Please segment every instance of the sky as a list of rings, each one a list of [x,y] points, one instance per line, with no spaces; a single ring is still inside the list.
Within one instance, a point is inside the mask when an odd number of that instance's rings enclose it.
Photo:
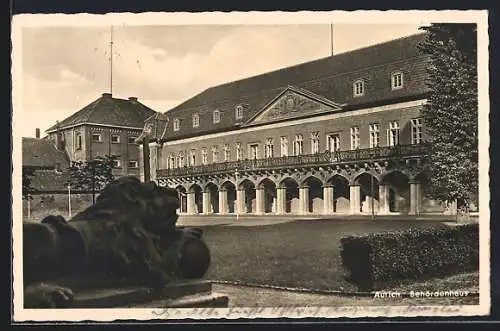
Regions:
[[[329,56],[331,52],[331,28],[329,24],[265,25],[189,25],[113,26],[113,90],[113,96],[120,98],[136,97],[143,103],[157,111],[164,112],[200,92],[212,86],[293,65]],[[22,93],[21,102],[23,117],[38,119],[24,122],[20,134],[25,137],[34,137],[36,127],[43,132],[56,122],[64,119],[98,98],[104,93],[110,92],[110,44],[111,28],[107,26],[40,26],[22,28],[22,75]],[[418,33],[419,25],[409,24],[334,24],[333,29],[333,49],[335,54]]]

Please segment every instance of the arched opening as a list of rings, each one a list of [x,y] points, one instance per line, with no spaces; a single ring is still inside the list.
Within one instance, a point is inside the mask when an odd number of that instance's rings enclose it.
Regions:
[[[323,185],[322,181],[316,177],[312,176],[305,179],[303,183],[307,186],[309,191],[308,193],[307,210],[305,211],[316,214],[322,214],[324,206]]]
[[[276,185],[273,181],[268,178],[264,178],[260,183],[258,187],[263,190],[264,199],[263,212],[266,213],[275,213],[276,211],[276,197],[277,193],[276,189]]]
[[[398,171],[393,171],[383,177],[381,185],[388,187],[385,190],[387,198],[386,208],[389,212],[404,213],[408,213],[410,206],[410,198],[409,181],[407,176],[402,173]],[[384,191],[383,187],[380,191]]]
[[[179,213],[187,213],[187,192],[185,188],[181,185],[180,185],[176,187],[176,191],[177,191],[180,204]]]
[[[361,213],[378,213],[379,207],[379,183],[377,179],[370,173],[364,172],[356,178],[355,182],[360,188],[360,204],[359,209]]]
[[[242,213],[251,213],[255,211],[256,209],[256,198],[255,185],[250,180],[246,179],[239,184],[239,189],[242,195],[243,202],[241,206],[241,209]]]
[[[332,201],[331,205],[332,205],[331,212],[336,213],[343,213],[348,214],[350,209],[350,196],[349,181],[344,177],[340,175],[335,175],[326,182],[333,187]]]
[[[226,181],[221,185],[221,189],[225,190],[227,197],[227,213],[235,213],[236,209],[236,189],[235,185],[231,182],[230,181]],[[224,213],[224,211],[219,211],[220,213]]]
[[[281,187],[285,188],[285,200],[284,213],[300,213],[299,189],[299,184],[293,179],[291,178],[287,178],[281,182]]]
[[[191,202],[191,208],[188,205],[187,210],[191,209],[192,211],[193,214],[197,214],[202,213],[203,209],[203,196],[202,192],[203,192],[202,188],[197,184],[193,184],[190,188],[188,193],[193,195],[193,198]]]
[[[205,194],[207,194],[206,199],[204,206],[204,209],[206,204],[206,210],[204,210],[204,213],[218,213],[219,211],[219,205],[218,186],[213,183],[208,183],[205,187]]]

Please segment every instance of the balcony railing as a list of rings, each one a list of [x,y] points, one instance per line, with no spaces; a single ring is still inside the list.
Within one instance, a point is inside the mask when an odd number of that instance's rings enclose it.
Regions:
[[[399,145],[391,147],[382,147],[341,151],[333,152],[327,151],[322,153],[294,156],[245,160],[235,161],[194,166],[188,166],[180,168],[164,169],[158,170],[157,176],[161,178],[183,176],[224,173],[237,171],[267,170],[305,166],[322,166],[340,164],[352,162],[386,160],[398,158],[420,157],[427,155],[428,146],[421,144],[413,145]]]

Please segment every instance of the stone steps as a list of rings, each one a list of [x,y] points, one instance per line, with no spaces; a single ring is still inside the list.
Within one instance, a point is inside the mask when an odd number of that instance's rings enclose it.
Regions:
[[[211,282],[204,280],[195,280],[193,281],[177,281],[167,285],[163,290],[154,292],[152,289],[144,287],[114,287],[95,289],[82,289],[76,293],[71,308],[90,308],[143,307],[168,307],[172,308],[191,307],[227,307],[228,303],[228,297],[224,295],[212,292],[212,286]]]

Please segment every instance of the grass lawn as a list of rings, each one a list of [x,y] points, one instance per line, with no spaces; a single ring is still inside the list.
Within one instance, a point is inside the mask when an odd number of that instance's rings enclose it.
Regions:
[[[357,287],[344,279],[345,273],[342,267],[340,253],[340,238],[350,235],[359,235],[376,232],[389,232],[411,228],[434,227],[445,227],[439,222],[380,220],[374,221],[305,220],[288,223],[262,226],[245,227],[229,226],[210,226],[204,227],[204,237],[211,250],[212,260],[211,266],[206,279],[230,281],[240,281],[253,284],[262,284],[328,290],[357,291]]]

